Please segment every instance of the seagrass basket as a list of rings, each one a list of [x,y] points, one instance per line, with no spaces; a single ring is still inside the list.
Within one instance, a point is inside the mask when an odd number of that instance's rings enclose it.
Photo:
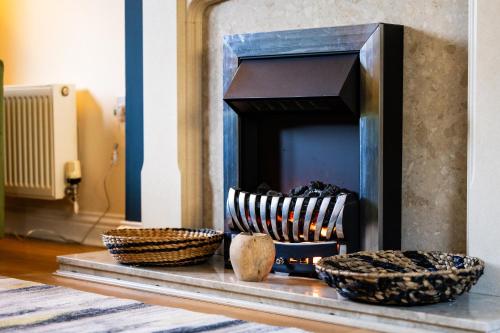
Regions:
[[[470,290],[484,272],[484,262],[478,258],[461,255],[438,252],[403,251],[377,251],[375,252],[362,252],[323,258],[316,264],[316,270],[320,278],[336,289],[340,295],[353,300],[379,304],[410,305],[428,304],[451,300],[456,296]]]
[[[102,235],[103,242],[113,257],[122,264],[142,266],[179,266],[195,264],[204,262],[213,255],[222,242],[223,237],[223,233],[208,229],[199,229],[199,230],[179,228],[148,228],[146,229],[116,229],[110,230]]]

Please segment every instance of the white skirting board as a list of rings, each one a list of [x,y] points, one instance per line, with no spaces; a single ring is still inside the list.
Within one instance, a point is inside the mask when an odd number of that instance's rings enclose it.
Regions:
[[[66,211],[36,207],[10,207],[6,209],[5,226],[5,233],[22,236],[26,236],[29,231],[35,229],[38,231],[32,233],[30,237],[58,241],[62,241],[61,236],[69,240],[80,242],[88,231],[95,223],[102,213],[95,212],[81,211],[78,215],[74,215],[70,210]],[[120,226],[135,227],[140,226],[140,223],[124,221],[124,216],[120,214],[113,214],[109,213],[104,216],[94,228],[86,239],[83,244],[95,246],[103,246],[101,239],[101,234],[106,231]]]

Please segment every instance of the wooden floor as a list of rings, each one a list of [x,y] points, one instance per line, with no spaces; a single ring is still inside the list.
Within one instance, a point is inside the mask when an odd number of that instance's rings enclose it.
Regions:
[[[94,251],[102,249],[74,244],[65,244],[53,242],[29,239],[18,239],[10,236],[0,240],[0,275],[49,284],[63,286],[104,295],[135,300],[150,304],[182,308],[194,311],[224,315],[244,320],[253,321],[274,325],[299,327],[305,330],[318,332],[361,333],[370,331],[343,326],[320,323],[289,317],[276,315],[210,303],[172,297],[118,287],[58,277],[51,274],[57,269],[56,256],[66,254]]]

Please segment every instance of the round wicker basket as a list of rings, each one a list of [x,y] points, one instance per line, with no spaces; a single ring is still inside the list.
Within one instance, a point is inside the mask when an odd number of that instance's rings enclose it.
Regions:
[[[110,230],[102,235],[103,242],[113,257],[122,264],[142,266],[180,266],[200,263],[205,261],[213,255],[222,242],[223,233],[208,229],[198,229],[200,230],[177,228],[149,228],[147,229],[116,229]]]
[[[451,300],[456,296],[468,291],[478,281],[484,270],[484,262],[478,258],[461,255],[438,252],[403,251],[377,251],[375,252],[362,252],[323,258],[316,265],[316,270],[321,279],[338,290],[339,294],[347,298],[358,301],[381,304],[409,305],[428,304]]]

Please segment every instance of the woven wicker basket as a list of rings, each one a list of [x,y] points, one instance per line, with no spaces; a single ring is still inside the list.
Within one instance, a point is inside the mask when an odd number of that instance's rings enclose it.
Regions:
[[[222,242],[223,234],[214,230],[204,229],[199,230],[175,228],[151,228],[149,229],[115,229],[108,231],[102,235],[102,239],[112,256],[120,263],[129,265],[148,266],[180,266],[200,263],[205,261],[213,255]]]
[[[379,251],[375,252],[362,252],[323,258],[316,265],[316,270],[321,278],[331,286],[336,288],[341,295],[354,300],[371,303],[384,304],[413,305],[434,303],[451,300],[456,296],[468,291],[478,281],[484,270],[484,262],[477,258],[456,254],[437,252],[403,251]]]

